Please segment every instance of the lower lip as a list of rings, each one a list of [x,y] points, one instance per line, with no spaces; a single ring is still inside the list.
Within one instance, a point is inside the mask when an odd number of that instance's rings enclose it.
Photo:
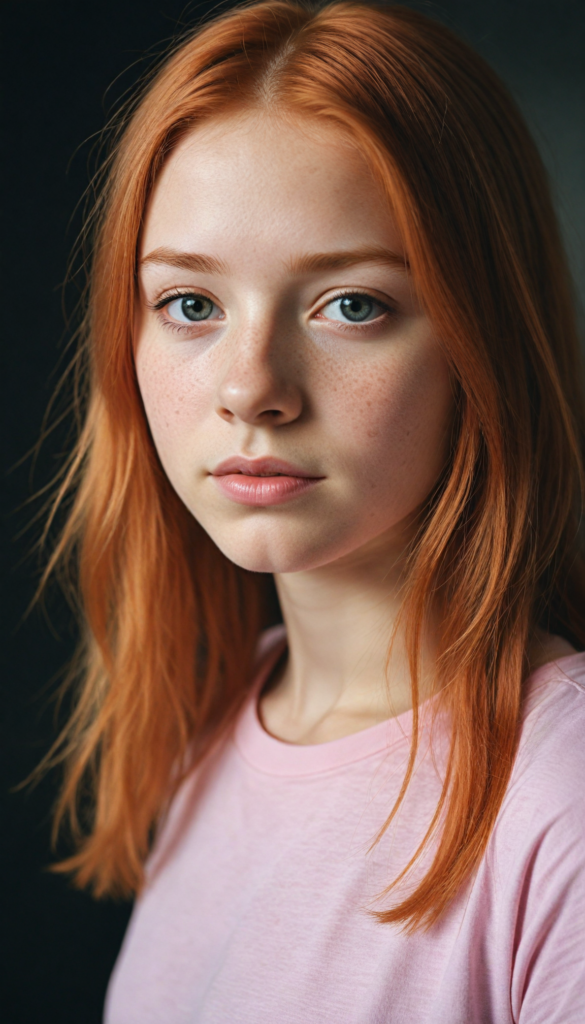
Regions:
[[[258,477],[241,474],[227,474],[213,477],[218,487],[224,494],[232,500],[243,505],[264,507],[282,504],[306,492],[322,479],[281,475],[269,477]]]

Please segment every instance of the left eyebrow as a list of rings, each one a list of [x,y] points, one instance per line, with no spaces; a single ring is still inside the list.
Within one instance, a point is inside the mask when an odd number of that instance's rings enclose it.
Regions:
[[[386,248],[377,246],[365,246],[354,250],[344,250],[332,252],[308,254],[292,259],[289,264],[289,269],[291,273],[298,275],[328,270],[341,269],[363,263],[374,263],[387,265],[408,273],[410,269],[409,263],[406,257]]]

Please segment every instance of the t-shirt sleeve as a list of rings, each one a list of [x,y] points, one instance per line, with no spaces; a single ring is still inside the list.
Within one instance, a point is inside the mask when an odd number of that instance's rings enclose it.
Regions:
[[[526,829],[522,876],[516,918],[515,950],[511,991],[513,1019],[520,1024],[583,1024],[585,1020],[585,698],[583,694],[575,715],[554,723],[556,736],[544,745],[545,762],[537,774],[538,788],[524,796],[533,807],[531,827]]]

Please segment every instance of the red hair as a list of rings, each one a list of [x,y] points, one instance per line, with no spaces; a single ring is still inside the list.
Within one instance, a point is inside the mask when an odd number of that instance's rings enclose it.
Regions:
[[[150,191],[166,156],[188,131],[235,106],[272,106],[335,125],[358,144],[382,184],[403,235],[416,287],[446,351],[457,387],[457,418],[449,464],[429,501],[410,558],[409,585],[404,607],[413,677],[414,737],[406,789],[417,749],[417,651],[427,607],[438,595],[443,612],[437,675],[438,702],[452,720],[451,744],[441,802],[425,843],[440,829],[441,840],[425,875],[407,897],[378,917],[413,927],[435,921],[481,859],[503,799],[515,755],[530,641],[537,627],[560,634],[578,646],[585,645],[585,593],[581,536],[583,409],[581,375],[567,269],[541,161],[517,108],[491,70],[446,28],[407,8],[340,2],[316,10],[283,0],[267,0],[226,12],[182,42],[144,89],[119,132],[97,213],[85,336],[88,396],[86,420],[56,503],[74,488],[74,503],[48,571],[64,560],[76,559],[85,630],[83,665],[73,718],[56,746],[67,767],[56,822],[68,814],[78,844],[75,854],[57,866],[100,895],[139,890],[152,832],[185,774],[230,727],[249,690],[266,580],[230,563],[181,504],[161,469],[148,429],[135,375],[132,332],[138,238]],[[90,784],[90,816],[81,823],[78,799]]]

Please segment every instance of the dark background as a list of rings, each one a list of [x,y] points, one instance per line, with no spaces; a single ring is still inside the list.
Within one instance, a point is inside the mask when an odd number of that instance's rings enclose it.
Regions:
[[[48,602],[48,618],[38,610],[23,618],[38,578],[39,559],[30,553],[39,527],[22,532],[39,506],[23,504],[51,478],[67,445],[67,423],[57,429],[43,446],[33,474],[31,458],[16,466],[38,439],[44,412],[57,381],[66,338],[61,291],[67,260],[82,221],[76,208],[87,186],[93,142],[116,103],[175,35],[211,9],[211,5],[160,0],[2,0],[5,183],[3,209],[5,240],[2,272],[3,442],[3,483],[2,704],[1,762],[3,807],[1,896],[5,923],[0,964],[4,975],[0,992],[0,1024],[99,1024],[105,988],[129,915],[128,905],[93,901],[87,894],[74,891],[65,879],[45,872],[50,859],[50,813],[58,779],[49,776],[35,790],[11,791],[34,767],[55,735],[54,707],[49,700],[60,670],[72,653],[74,629],[63,601],[55,594]],[[578,291],[585,295],[585,0],[445,0],[441,3],[412,3],[453,27],[490,61],[519,99],[549,168]],[[67,302],[75,301],[75,288],[69,289]]]

